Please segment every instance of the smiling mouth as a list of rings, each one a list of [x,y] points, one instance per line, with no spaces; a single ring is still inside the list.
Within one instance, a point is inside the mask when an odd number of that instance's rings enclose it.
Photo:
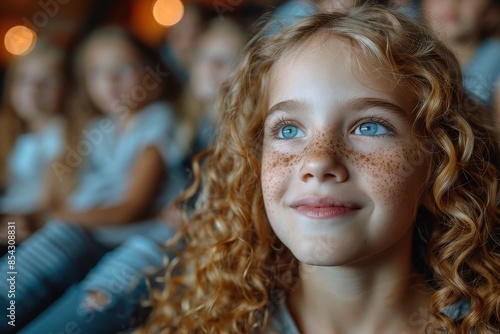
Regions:
[[[295,201],[289,206],[297,212],[309,218],[318,219],[328,219],[345,216],[353,213],[361,209],[359,205],[350,201],[344,201],[329,197],[306,197]]]

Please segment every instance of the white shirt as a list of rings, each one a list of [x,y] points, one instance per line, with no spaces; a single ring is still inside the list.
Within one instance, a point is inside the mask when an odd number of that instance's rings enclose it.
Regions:
[[[95,120],[85,131],[81,140],[88,142],[72,150],[83,157],[83,165],[80,170],[78,186],[69,199],[69,205],[73,211],[82,211],[115,205],[123,200],[128,186],[131,173],[137,159],[146,147],[156,147],[161,154],[167,167],[177,164],[182,159],[181,154],[173,139],[176,123],[172,110],[166,102],[154,102],[137,113],[125,129],[119,129],[119,119],[111,117],[105,117]],[[133,235],[152,235],[166,227],[161,221],[154,220],[120,226],[106,227],[98,227],[93,230],[93,234],[96,240],[112,247],[117,246]],[[184,185],[184,181],[171,176],[162,184],[162,190],[154,203],[154,207],[159,210],[179,194]]]
[[[0,196],[0,212],[12,214],[26,214],[31,212],[36,209],[43,193],[43,189],[47,170],[51,161],[58,157],[62,149],[63,137],[63,124],[62,120],[54,117],[42,131],[23,134],[17,138],[12,152],[8,160],[8,169],[9,177],[6,190],[3,196]]]

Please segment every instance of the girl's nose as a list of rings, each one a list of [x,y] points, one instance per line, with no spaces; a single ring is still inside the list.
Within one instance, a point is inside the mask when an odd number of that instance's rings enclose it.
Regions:
[[[327,148],[323,148],[323,149],[308,153],[304,158],[302,165],[299,171],[299,178],[304,182],[310,182],[314,180],[321,182],[331,181],[338,182],[343,182],[347,180],[348,176],[348,171],[345,165],[331,149]]]

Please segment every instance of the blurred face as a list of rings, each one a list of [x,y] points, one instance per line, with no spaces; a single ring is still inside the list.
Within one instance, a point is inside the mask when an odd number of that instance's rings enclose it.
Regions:
[[[192,86],[195,96],[204,103],[211,103],[217,98],[221,85],[229,76],[234,68],[238,56],[243,46],[243,42],[235,36],[227,31],[219,29],[214,31],[200,40],[200,44],[192,66],[191,81]]]
[[[180,21],[171,28],[167,35],[167,41],[170,45],[174,54],[182,64],[187,64],[192,55],[192,53],[201,32],[201,28],[202,22],[199,14],[196,10],[188,9]]]
[[[47,55],[29,55],[19,61],[17,68],[14,74],[13,84],[11,92],[11,103],[16,113],[24,120],[29,123],[41,120],[51,116],[58,111],[60,101],[62,92],[62,82],[60,65],[59,60],[53,56]]]
[[[133,112],[141,107],[153,92],[146,90],[143,86],[143,80],[146,76],[145,67],[142,63],[137,52],[128,42],[115,38],[102,38],[91,43],[88,48],[85,60],[85,79],[87,90],[91,99],[100,110],[105,113],[112,113],[115,106],[120,105],[127,106],[129,110]]]
[[[425,18],[432,28],[445,40],[449,40],[455,42],[468,42],[473,38],[478,36],[484,25],[484,20],[491,6],[491,0],[423,0],[422,7]]]
[[[413,223],[425,178],[426,168],[415,137],[412,133],[412,111],[415,105],[410,93],[397,85],[380,71],[373,71],[374,65],[365,62],[362,71],[348,44],[335,38],[323,43],[313,42],[300,49],[298,53],[281,58],[273,69],[270,80],[269,112],[265,122],[261,179],[267,216],[274,232],[301,262],[314,265],[331,266],[349,265],[358,261],[372,258],[385,251],[396,251],[410,248]]]

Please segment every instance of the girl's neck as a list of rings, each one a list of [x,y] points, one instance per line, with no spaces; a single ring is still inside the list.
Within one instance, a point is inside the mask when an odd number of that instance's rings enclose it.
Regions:
[[[206,116],[214,125],[217,121],[218,115],[216,102],[214,100],[212,103],[208,103],[204,105],[203,110],[203,115],[207,115]]]
[[[429,319],[424,319],[428,313],[430,297],[430,292],[423,278],[411,269],[411,247],[407,247],[407,252],[396,252],[389,250],[378,255],[376,259],[370,259],[359,264],[337,267],[315,267],[301,264],[301,284],[289,295],[288,306],[301,332],[306,334],[313,333],[378,333],[401,332],[416,333],[422,331],[425,325]],[[411,239],[401,240],[411,246]]]
[[[129,108],[126,112],[117,116],[119,133],[120,132],[122,132],[126,130],[137,116],[140,113],[145,109],[148,104],[145,104],[133,109]]]
[[[117,118],[118,122],[118,128],[119,132],[122,132],[126,130],[132,121],[135,117],[137,113],[137,111],[131,112],[130,111],[125,114]]]
[[[28,123],[27,126],[27,131],[31,133],[35,133],[42,132],[48,125],[50,123],[51,117],[42,117]]]

